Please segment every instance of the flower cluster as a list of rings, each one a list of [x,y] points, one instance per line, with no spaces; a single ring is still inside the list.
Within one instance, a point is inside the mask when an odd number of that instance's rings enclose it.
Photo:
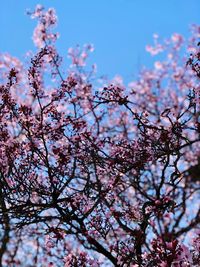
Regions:
[[[92,45],[85,45],[82,49],[78,46],[67,51],[72,63],[68,70],[62,66],[62,59],[56,48],[57,33],[52,30],[58,21],[54,9],[46,10],[39,4],[34,11],[28,14],[38,21],[33,38],[38,50],[26,64],[6,54],[0,56],[0,211],[1,230],[0,251],[0,266],[21,266],[26,262],[27,266],[54,266],[77,267],[98,266],[137,267],[199,266],[200,258],[199,253],[200,243],[198,229],[199,225],[200,145],[200,128],[198,104],[199,92],[199,49],[196,44],[199,37],[199,26],[193,27],[191,38],[186,42],[182,36],[176,33],[161,45],[157,35],[154,36],[155,46],[147,46],[147,51],[154,55],[163,52],[163,59],[156,60],[153,69],[143,69],[136,80],[126,86],[120,76],[116,76],[110,81],[103,81],[103,87],[95,76],[95,65],[90,71],[86,64],[87,57],[94,49]],[[187,60],[182,54],[183,49],[193,53],[186,64]]]

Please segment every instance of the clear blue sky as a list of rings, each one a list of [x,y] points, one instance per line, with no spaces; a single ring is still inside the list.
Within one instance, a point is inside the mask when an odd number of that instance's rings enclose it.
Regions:
[[[178,32],[186,36],[189,35],[189,25],[193,23],[200,24],[200,0],[47,0],[29,0],[2,0],[0,4],[0,52],[7,52],[22,59],[27,50],[35,50],[31,38],[34,26],[37,24],[26,15],[26,9],[29,8],[33,9],[36,4],[43,4],[46,8],[53,7],[56,9],[59,20],[58,30],[60,33],[60,38],[58,42],[58,48],[62,55],[66,57],[68,48],[77,44],[93,43],[95,47],[95,51],[91,57],[91,62],[97,63],[99,74],[107,74],[110,78],[117,74],[124,76],[125,80],[130,80],[137,71],[139,65],[149,65],[152,61],[151,57],[145,51],[145,44],[152,44],[152,37],[153,33],[157,33],[163,37],[170,37],[173,32]]]

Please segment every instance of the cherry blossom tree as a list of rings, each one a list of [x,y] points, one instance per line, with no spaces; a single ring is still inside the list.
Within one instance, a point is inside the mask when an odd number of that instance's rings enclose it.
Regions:
[[[25,63],[7,54],[0,54],[0,186],[0,213],[1,227],[0,266],[63,266],[67,267],[90,266],[173,267],[200,266],[200,216],[199,201],[200,179],[200,133],[199,104],[200,52],[198,44],[200,36],[200,27],[193,24],[189,40],[176,33],[170,38],[162,42],[154,34],[154,45],[145,48],[153,56],[162,53],[162,59],[156,61],[152,69],[143,68],[135,81],[125,86],[121,77],[115,77],[112,81],[98,80],[95,65],[89,67],[85,64],[87,58],[94,49],[92,45],[70,48],[67,53],[72,62],[66,71],[62,64],[63,58],[57,53],[56,42],[59,35],[53,31],[58,19],[53,8],[46,10],[38,4],[29,15],[38,22],[33,34],[33,40],[37,48],[37,52],[28,54]]]

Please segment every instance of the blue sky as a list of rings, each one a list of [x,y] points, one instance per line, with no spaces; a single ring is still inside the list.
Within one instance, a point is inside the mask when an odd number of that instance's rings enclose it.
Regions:
[[[46,8],[53,7],[56,9],[59,19],[58,30],[60,33],[60,38],[58,42],[58,48],[61,54],[66,58],[68,48],[77,44],[93,43],[95,47],[95,51],[91,56],[90,62],[97,63],[99,74],[107,74],[110,78],[117,74],[122,75],[127,81],[132,79],[141,65],[151,65],[152,61],[151,56],[145,52],[145,44],[152,44],[152,37],[153,33],[158,33],[162,38],[170,37],[172,33],[177,32],[187,36],[189,35],[189,26],[193,23],[200,24],[200,0],[50,0],[33,0],[29,1],[23,0],[2,0],[0,4],[0,52],[7,52],[22,59],[26,51],[35,49],[31,39],[33,29],[36,24],[34,20],[29,19],[26,15],[26,9],[33,9],[36,4],[43,4]]]

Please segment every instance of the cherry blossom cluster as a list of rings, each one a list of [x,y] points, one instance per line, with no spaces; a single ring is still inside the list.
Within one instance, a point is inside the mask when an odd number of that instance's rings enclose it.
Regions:
[[[95,266],[140,267],[173,267],[199,266],[200,262],[199,220],[200,216],[199,196],[200,184],[200,126],[198,105],[199,71],[199,48],[200,26],[192,26],[192,37],[187,40],[177,33],[161,43],[158,35],[154,35],[154,46],[149,45],[145,48],[153,56],[163,52],[163,60],[156,61],[152,69],[142,68],[137,79],[125,85],[122,78],[116,75],[113,79],[100,81],[96,76],[96,66],[87,67],[87,58],[94,49],[92,45],[78,46],[67,50],[72,62],[67,71],[61,63],[65,60],[57,53],[56,44],[58,34],[53,32],[57,19],[54,9],[46,10],[40,4],[29,15],[38,21],[33,37],[37,50],[24,63],[9,55],[0,55],[0,210],[1,227],[0,266],[50,266],[80,267]]]

